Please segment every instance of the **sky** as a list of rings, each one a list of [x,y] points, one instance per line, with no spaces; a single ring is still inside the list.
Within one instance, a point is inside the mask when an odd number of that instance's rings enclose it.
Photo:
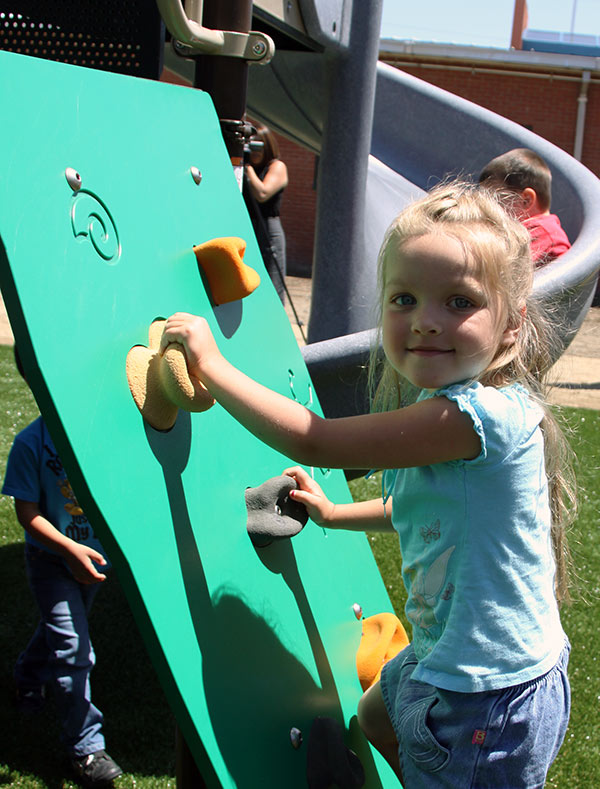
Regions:
[[[510,46],[514,6],[514,0],[461,0],[455,3],[448,0],[384,0],[381,36],[387,38],[412,39],[422,41],[506,48]],[[600,35],[600,0],[528,0],[529,28],[539,30]]]

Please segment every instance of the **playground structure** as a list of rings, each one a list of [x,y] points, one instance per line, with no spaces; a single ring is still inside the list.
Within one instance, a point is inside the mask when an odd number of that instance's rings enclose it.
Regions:
[[[291,730],[307,733],[317,714],[339,719],[365,768],[368,787],[398,785],[385,763],[367,747],[354,718],[360,691],[353,660],[361,634],[354,603],[368,616],[390,607],[364,536],[327,533],[310,523],[296,538],[260,549],[247,536],[244,490],[280,473],[288,461],[252,438],[217,408],[191,416],[181,411],[171,432],[156,432],[141,420],[126,384],[125,359],[132,346],[147,344],[149,323],[179,309],[206,315],[230,356],[253,377],[319,411],[316,393],[326,414],[365,409],[364,399],[356,398],[357,371],[372,340],[375,253],[386,225],[407,199],[450,171],[475,173],[496,152],[522,144],[540,151],[554,170],[554,204],[574,244],[570,253],[536,274],[536,290],[560,309],[568,321],[565,345],[578,327],[592,298],[600,259],[597,179],[564,153],[511,123],[376,63],[379,5],[347,0],[310,1],[289,5],[283,20],[257,4],[254,15],[265,31],[252,42],[258,46],[270,32],[279,43],[300,42],[301,50],[278,46],[270,65],[251,67],[247,103],[250,114],[323,155],[309,346],[303,352],[312,383],[277,298],[267,280],[230,164],[241,143],[236,125],[224,149],[221,120],[237,120],[215,111],[207,93],[2,52],[0,89],[8,120],[1,133],[4,164],[0,192],[0,282],[27,374],[78,497],[110,553],[191,754],[207,786],[253,787],[258,774],[263,786],[304,786],[305,750],[290,745]],[[247,241],[245,261],[261,275],[262,284],[245,299],[217,305],[192,253],[195,245],[230,235]],[[349,498],[341,472],[312,470],[332,498]],[[227,57],[224,66],[243,72],[247,63]],[[231,719],[245,732],[243,740],[232,740]],[[148,69],[160,72],[160,44]],[[236,112],[246,95],[235,95]]]

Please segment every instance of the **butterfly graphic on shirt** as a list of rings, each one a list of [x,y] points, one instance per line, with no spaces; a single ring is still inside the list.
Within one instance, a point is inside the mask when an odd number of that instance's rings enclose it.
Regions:
[[[434,610],[439,598],[448,599],[452,596],[455,587],[447,580],[449,560],[457,546],[450,546],[429,565],[426,569],[420,565],[409,567],[406,571],[411,580],[411,592],[406,611],[408,617],[414,625],[424,630],[428,630],[440,624],[436,618]]]
[[[423,526],[419,529],[421,536],[426,544],[429,544],[433,541],[439,540],[441,535],[440,530],[440,520],[438,519],[429,526]]]

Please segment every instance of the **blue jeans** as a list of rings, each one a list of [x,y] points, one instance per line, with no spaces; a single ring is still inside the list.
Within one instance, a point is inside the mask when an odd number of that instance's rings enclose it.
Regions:
[[[548,769],[557,754],[564,737],[569,717],[570,695],[567,668],[570,647],[567,642],[556,665],[546,674],[530,682],[496,691],[465,693],[447,691],[410,679],[418,662],[410,645],[383,667],[381,687],[387,710],[398,739],[400,763],[406,787],[414,789],[543,789]]]
[[[15,669],[15,681],[20,691],[37,690],[46,685],[53,687],[62,728],[61,740],[70,758],[79,757],[104,749],[104,738],[102,732],[103,715],[91,702],[90,673],[95,663],[95,657],[88,629],[88,614],[99,587],[99,584],[85,585],[76,581],[60,557],[26,543],[25,559],[28,581],[40,612],[40,621],[34,634],[26,648],[18,657]]]

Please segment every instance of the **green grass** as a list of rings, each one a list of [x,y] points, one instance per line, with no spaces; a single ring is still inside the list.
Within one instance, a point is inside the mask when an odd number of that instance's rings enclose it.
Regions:
[[[91,627],[98,661],[92,677],[94,699],[105,716],[106,747],[127,773],[114,784],[120,789],[166,789],[175,787],[174,770],[175,722],[147,657],[118,580],[114,576],[103,585],[91,615]],[[600,510],[597,455],[600,444],[600,413],[585,410],[565,409],[565,417],[573,429],[573,441],[579,460],[579,480],[581,488],[581,514],[571,537],[579,579],[580,596],[571,607],[563,609],[563,623],[573,645],[570,669],[573,697],[573,709],[566,741],[554,765],[547,785],[556,789],[587,789],[600,785],[600,684],[599,675],[600,633],[595,615],[600,594],[600,553],[597,549],[598,514]],[[25,646],[36,624],[35,608],[25,581],[22,552],[23,535],[8,498],[0,496],[0,645],[0,733],[0,785],[28,789],[71,789],[76,784],[64,780],[65,772],[52,703],[37,717],[21,720],[12,706],[12,669],[19,651]],[[4,469],[6,458],[15,434],[38,415],[37,409],[29,391],[14,369],[11,349],[0,346],[0,469]],[[370,542],[396,613],[403,618],[404,597],[397,538],[393,535],[369,535]],[[369,480],[354,480],[350,486],[355,499],[378,497],[380,490],[379,477]]]

